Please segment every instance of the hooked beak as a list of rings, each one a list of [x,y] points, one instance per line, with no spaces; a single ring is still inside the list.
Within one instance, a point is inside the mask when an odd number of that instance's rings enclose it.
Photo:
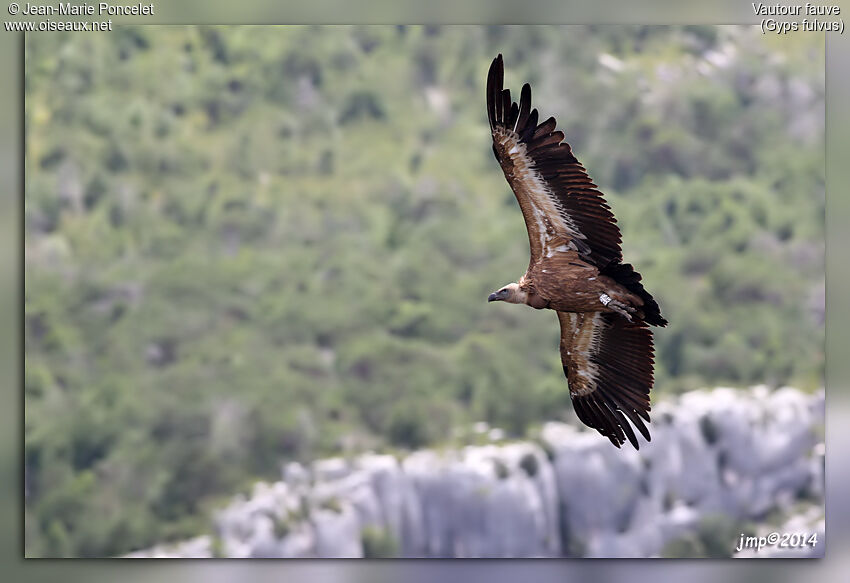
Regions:
[[[501,290],[497,292],[495,292],[490,294],[488,298],[488,302],[499,301],[503,300],[505,296],[504,291],[505,290]]]

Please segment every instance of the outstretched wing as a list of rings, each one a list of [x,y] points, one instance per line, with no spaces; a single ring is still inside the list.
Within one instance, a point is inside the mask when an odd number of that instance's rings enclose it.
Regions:
[[[560,350],[563,367],[568,380],[571,399],[576,413],[582,422],[598,431],[619,448],[627,438],[637,450],[639,446],[629,420],[649,442],[651,436],[644,422],[649,422],[650,401],[649,393],[653,383],[654,348],[651,331],[644,322],[631,323],[615,314],[597,312],[591,313],[574,313],[558,312],[561,328]]]
[[[621,260],[621,235],[611,210],[583,167],[573,155],[569,145],[563,142],[564,133],[555,130],[556,122],[552,116],[538,125],[538,111],[531,108],[531,89],[527,83],[522,88],[519,104],[511,101],[510,90],[504,88],[503,56],[499,55],[491,64],[487,85],[487,105],[494,152],[520,205],[528,231],[532,265],[542,256],[572,249],[578,251],[583,258],[601,269],[614,260]]]

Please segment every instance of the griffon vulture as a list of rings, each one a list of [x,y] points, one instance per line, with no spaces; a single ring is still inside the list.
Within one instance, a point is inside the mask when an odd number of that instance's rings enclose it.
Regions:
[[[487,108],[494,153],[523,213],[528,233],[531,258],[526,272],[517,282],[506,285],[489,296],[488,301],[500,301],[556,310],[561,326],[560,354],[573,405],[580,421],[600,432],[619,448],[627,438],[636,449],[640,446],[629,422],[649,441],[650,390],[653,383],[654,346],[650,325],[666,326],[657,303],[641,284],[641,276],[629,263],[622,263],[621,234],[608,204],[575,157],[552,116],[538,124],[538,111],[531,108],[531,90],[528,84],[523,85],[518,103],[512,102],[510,90],[503,88],[503,62],[501,54],[492,62],[487,79]]]

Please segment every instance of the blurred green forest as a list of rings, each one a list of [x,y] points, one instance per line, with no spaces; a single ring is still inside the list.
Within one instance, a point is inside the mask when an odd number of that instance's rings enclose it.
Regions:
[[[558,322],[552,313],[485,302],[488,293],[523,274],[529,257],[523,219],[491,150],[483,93],[487,68],[497,52],[505,55],[507,85],[515,92],[528,80],[543,118],[551,114],[613,207],[623,232],[625,258],[639,269],[671,325],[658,331],[655,397],[711,385],[791,384],[809,389],[822,385],[824,301],[824,48],[822,35],[762,35],[755,27],[146,27],[121,27],[111,34],[29,34],[26,39],[25,432],[26,555],[31,556],[110,556],[199,532],[210,509],[255,479],[278,476],[281,462],[373,449],[394,450],[446,443],[454,429],[484,420],[520,438],[544,420],[573,417],[558,354]]]

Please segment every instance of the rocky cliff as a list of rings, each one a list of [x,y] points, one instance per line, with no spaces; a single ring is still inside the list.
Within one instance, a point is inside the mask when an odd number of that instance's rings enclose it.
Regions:
[[[404,457],[370,454],[348,460],[337,458],[314,462],[309,468],[298,464],[285,465],[281,482],[256,484],[251,497],[239,497],[216,515],[213,535],[138,552],[130,556],[327,557],[397,556],[410,557],[551,557],[555,556],[642,557],[659,555],[667,543],[695,530],[707,517],[724,516],[736,521],[760,522],[769,514],[787,516],[803,499],[816,508],[822,506],[824,394],[807,394],[788,387],[773,392],[757,386],[747,392],[723,388],[692,392],[659,404],[653,409],[652,443],[642,442],[640,451],[613,448],[604,437],[561,423],[546,423],[535,440],[527,442],[496,442],[453,450],[420,450]],[[821,530],[820,547],[799,554],[820,555],[823,547],[821,511],[810,528]],[[737,542],[737,531],[729,542],[730,552]]]

